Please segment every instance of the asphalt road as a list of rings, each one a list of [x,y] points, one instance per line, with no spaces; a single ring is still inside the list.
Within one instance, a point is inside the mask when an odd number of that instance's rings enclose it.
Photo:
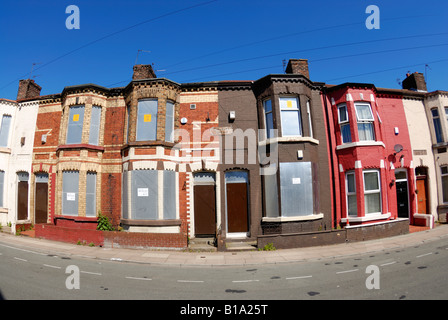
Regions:
[[[448,239],[442,239],[411,247],[342,258],[256,266],[200,267],[155,266],[151,265],[77,258],[58,255],[40,253],[0,242],[0,298],[8,300],[78,300],[113,300],[180,300],[185,302],[195,300],[250,300],[254,301],[271,300],[358,300],[377,299],[383,300],[430,299],[448,299]]]

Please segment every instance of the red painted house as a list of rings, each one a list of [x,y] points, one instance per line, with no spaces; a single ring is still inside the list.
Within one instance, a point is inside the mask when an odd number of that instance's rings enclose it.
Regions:
[[[401,96],[397,91],[377,88],[373,84],[346,83],[335,86],[326,86],[323,91],[323,98],[329,120],[330,156],[333,160],[334,179],[335,199],[335,225],[347,226],[362,225],[407,219],[412,223],[413,215],[416,211],[415,184],[411,145]]]

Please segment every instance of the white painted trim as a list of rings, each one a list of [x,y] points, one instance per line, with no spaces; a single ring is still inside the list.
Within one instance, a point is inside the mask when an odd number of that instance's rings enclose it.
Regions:
[[[340,150],[353,147],[375,146],[381,146],[384,148],[385,148],[385,144],[383,142],[379,141],[360,141],[358,142],[347,143],[340,145],[339,144],[336,148],[336,150]]]
[[[350,216],[348,220],[350,223],[355,222],[364,222],[376,220],[381,220],[390,218],[391,214],[389,211],[388,213],[380,214],[374,213],[376,214],[369,214],[363,217],[358,217]],[[346,223],[347,222],[347,218],[342,218],[341,221],[342,223]]]
[[[285,217],[263,217],[262,220],[264,222],[285,222],[300,221],[315,220],[322,219],[324,215],[323,213],[318,213],[320,214],[314,214],[305,216]]]
[[[300,136],[287,136],[285,137],[276,137],[264,140],[259,141],[258,144],[260,146],[281,142],[309,142],[318,145],[320,141],[316,139],[311,137],[305,136],[304,137]]]

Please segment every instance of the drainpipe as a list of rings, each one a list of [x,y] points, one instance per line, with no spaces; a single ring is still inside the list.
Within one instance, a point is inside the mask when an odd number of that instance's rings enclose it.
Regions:
[[[338,227],[337,226],[337,222],[336,201],[336,197],[335,176],[334,169],[333,165],[335,160],[334,161],[333,152],[333,144],[332,133],[330,129],[329,123],[330,123],[329,111],[327,105],[327,97],[326,88],[324,84],[322,87],[322,92],[323,96],[324,104],[325,115],[327,123],[327,132],[329,145],[330,159],[330,164],[329,164],[331,172],[332,183],[331,183],[333,191],[333,207],[334,228]],[[348,214],[347,216],[347,226],[348,224]]]

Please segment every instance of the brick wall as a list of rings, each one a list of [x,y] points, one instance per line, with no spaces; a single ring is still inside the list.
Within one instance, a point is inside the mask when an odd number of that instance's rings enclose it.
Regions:
[[[35,237],[49,240],[65,242],[76,244],[78,243],[87,245],[92,244],[99,246],[119,248],[187,248],[187,237],[184,233],[176,234],[169,234],[139,233],[112,231],[102,231],[59,226],[46,224],[39,224],[35,226]]]
[[[41,87],[34,82],[34,80],[28,79],[24,79],[26,80],[21,80],[19,81],[19,85],[17,97],[17,100],[19,100],[37,97],[40,95]]]

